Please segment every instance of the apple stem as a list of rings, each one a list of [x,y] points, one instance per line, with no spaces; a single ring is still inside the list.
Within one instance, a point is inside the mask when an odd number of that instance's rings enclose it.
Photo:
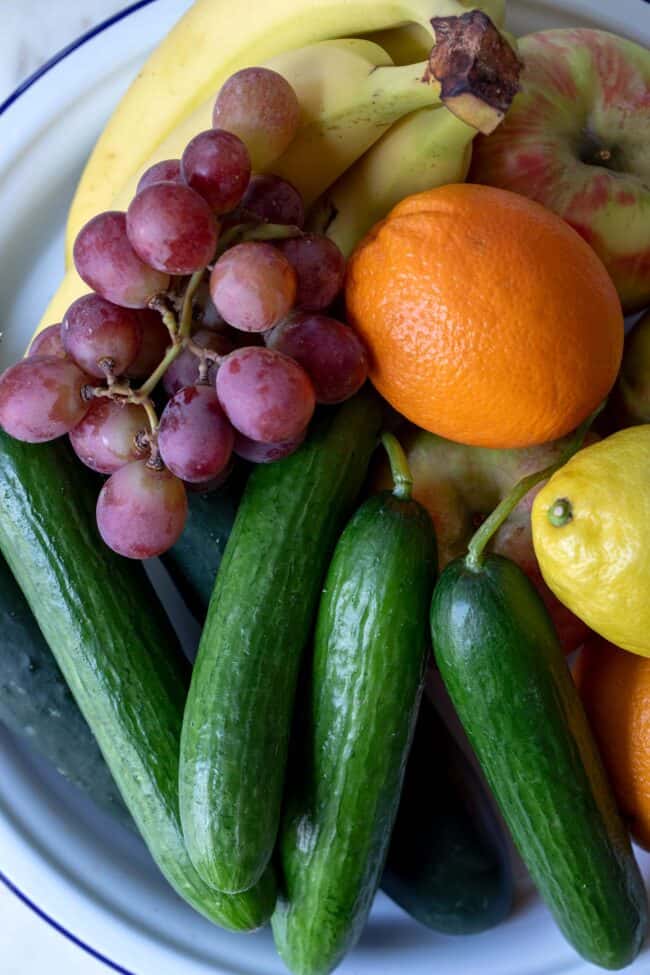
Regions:
[[[588,430],[605,405],[605,401],[578,427],[559,460],[542,470],[529,474],[516,483],[510,492],[499,504],[476,532],[469,543],[465,563],[468,568],[475,571],[480,569],[485,556],[485,549],[494,535],[516,507],[532,488],[549,478],[568,462],[582,447]]]
[[[380,439],[387,453],[391,469],[391,473],[394,484],[393,496],[401,500],[410,500],[412,495],[413,479],[406,455],[401,445],[394,434],[385,432]]]

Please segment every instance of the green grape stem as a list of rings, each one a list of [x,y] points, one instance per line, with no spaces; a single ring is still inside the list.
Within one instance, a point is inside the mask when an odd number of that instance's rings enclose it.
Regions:
[[[143,407],[146,414],[150,430],[146,438],[151,454],[148,463],[157,468],[161,466],[157,443],[159,420],[155,407],[151,398],[151,394],[170,366],[184,348],[188,347],[203,360],[214,357],[209,350],[200,349],[191,339],[193,300],[205,274],[205,268],[192,275],[188,283],[182,299],[180,322],[167,303],[165,295],[156,295],[150,303],[150,307],[159,313],[170,334],[171,343],[160,363],[144,383],[137,389],[132,389],[128,382],[117,382],[111,368],[105,368],[106,386],[85,386],[83,392],[84,399],[106,398]]]
[[[304,235],[302,230],[294,225],[266,223],[253,219],[233,225],[221,235],[217,252],[217,257],[221,256],[228,249],[237,244],[249,241],[269,241],[300,237]]]

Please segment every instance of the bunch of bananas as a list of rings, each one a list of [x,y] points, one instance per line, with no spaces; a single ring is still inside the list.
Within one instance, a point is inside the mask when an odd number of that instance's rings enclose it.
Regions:
[[[517,59],[506,38],[495,30],[504,23],[504,0],[267,0],[234,6],[224,0],[198,0],[155,50],[114,112],[90,157],[71,206],[67,227],[66,274],[38,328],[60,320],[70,304],[87,290],[71,263],[75,237],[85,222],[104,209],[127,209],[141,174],[157,161],[180,156],[186,144],[199,132],[211,127],[214,98],[221,85],[234,71],[260,63],[282,74],[292,84],[301,105],[301,124],[295,139],[280,158],[252,166],[259,171],[269,170],[296,185],[309,209],[308,228],[328,234],[347,256],[366,231],[405,195],[466,178],[475,131],[490,131],[501,119],[515,91],[495,85],[496,97],[486,106],[466,84],[447,84],[433,68],[433,54],[441,45],[442,19],[459,17],[473,10],[483,11],[470,42],[479,53],[500,43],[516,77]],[[458,43],[451,37],[444,56],[453,60]],[[485,26],[492,34],[485,42]]]

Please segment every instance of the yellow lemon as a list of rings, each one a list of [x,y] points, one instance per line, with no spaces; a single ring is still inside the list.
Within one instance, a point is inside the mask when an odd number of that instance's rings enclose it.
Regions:
[[[580,451],[548,481],[536,497],[532,511],[532,525],[535,550],[545,582],[563,603],[594,630],[616,645],[637,654],[650,657],[650,428],[650,424],[624,430]]]

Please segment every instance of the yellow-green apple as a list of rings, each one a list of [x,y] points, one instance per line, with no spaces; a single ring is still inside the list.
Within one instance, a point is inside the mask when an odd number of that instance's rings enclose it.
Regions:
[[[560,458],[569,438],[534,447],[502,450],[462,445],[415,428],[401,428],[397,434],[406,452],[413,477],[413,495],[428,511],[436,528],[440,571],[455,557],[465,554],[470,537],[519,479],[530,473],[544,469]],[[492,540],[490,549],[509,557],[518,564],[536,586],[552,617],[565,652],[569,653],[579,647],[589,631],[585,624],[560,603],[543,581],[535,555],[532,541],[530,509],[541,484],[523,499]],[[391,485],[390,470],[381,456],[372,480],[372,490],[385,489]]]
[[[640,310],[650,302],[650,50],[604,31],[585,29],[560,29],[539,32],[519,40],[519,53],[524,63],[520,89],[506,118],[492,136],[476,138],[470,180],[511,190],[535,199],[566,219],[602,258],[616,286],[625,311]]]

